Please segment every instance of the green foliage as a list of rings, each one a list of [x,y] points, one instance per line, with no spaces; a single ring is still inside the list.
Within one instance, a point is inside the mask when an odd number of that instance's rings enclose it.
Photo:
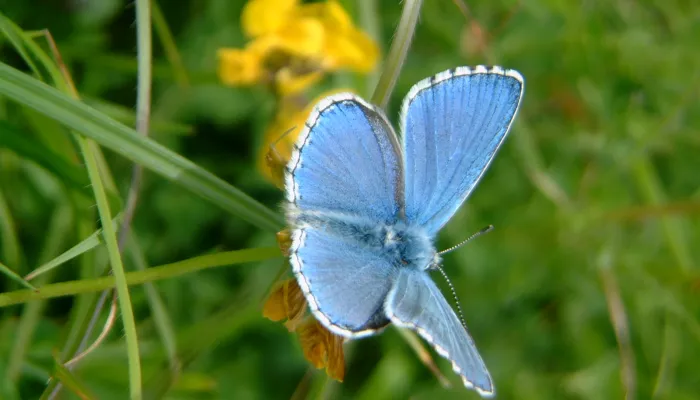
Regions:
[[[153,13],[154,44],[151,136],[147,139],[134,130],[137,79],[135,9],[118,0],[50,2],[0,0],[0,317],[0,399],[49,398],[59,379],[63,398],[124,399],[130,391],[129,352],[120,313],[105,342],[72,369],[56,365],[71,358],[91,325],[90,344],[102,329],[112,296],[94,324],[89,321],[103,290],[116,282],[104,272],[115,263],[117,232],[103,233],[104,224],[124,210],[134,161],[146,169],[130,236],[121,258],[126,272],[116,280],[129,287],[139,348],[144,398],[196,399],[299,398],[477,398],[461,387],[446,361],[435,359],[454,388],[444,389],[395,330],[346,345],[347,373],[344,384],[329,382],[321,372],[310,371],[294,336],[261,316],[261,305],[282,264],[273,233],[282,225],[279,190],[265,181],[255,167],[263,134],[274,117],[275,96],[261,88],[227,88],[216,79],[216,49],[246,44],[238,23],[243,1],[161,1]],[[438,248],[448,248],[487,224],[496,225],[495,231],[446,256],[445,268],[457,289],[470,331],[492,373],[499,398],[546,399],[656,398],[693,399],[700,391],[697,372],[700,349],[700,264],[700,175],[700,102],[699,3],[674,0],[666,2],[612,0],[608,2],[516,1],[469,2],[467,16],[460,12],[459,1],[425,1],[408,55],[387,108],[394,121],[402,98],[416,80],[459,65],[495,64],[519,70],[526,79],[525,99],[512,133],[476,192],[440,236]],[[388,53],[404,2],[344,1],[344,5]],[[324,80],[315,91],[351,84],[368,99],[380,74],[368,78],[340,75]],[[50,31],[83,101],[73,98],[42,30]],[[41,273],[28,281],[21,279],[42,265]],[[107,193],[97,204],[95,183]],[[96,165],[85,165],[85,150]]]

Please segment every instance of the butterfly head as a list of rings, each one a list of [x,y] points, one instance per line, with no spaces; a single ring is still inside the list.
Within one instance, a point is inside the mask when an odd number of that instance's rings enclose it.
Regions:
[[[431,270],[440,269],[440,268],[442,264],[442,258],[439,252],[435,251],[433,255],[432,260],[427,268]]]
[[[380,239],[380,245],[383,251],[391,254],[398,266],[420,269],[429,269],[439,256],[433,246],[430,238],[419,229],[399,223],[397,224],[381,226],[376,234]]]

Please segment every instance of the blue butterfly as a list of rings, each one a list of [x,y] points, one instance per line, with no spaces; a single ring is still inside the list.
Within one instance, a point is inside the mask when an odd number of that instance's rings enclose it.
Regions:
[[[404,100],[401,115],[401,143],[383,112],[350,93],[337,94],[320,101],[310,115],[297,141],[285,174],[286,215],[293,229],[290,263],[314,315],[330,331],[348,338],[363,337],[377,332],[391,323],[414,330],[432,345],[440,355],[448,359],[467,387],[486,397],[494,394],[493,382],[470,336],[428,273],[442,262],[433,244],[437,234],[474,189],[509,131],[522,98],[524,83],[519,72],[495,67],[478,66],[474,68],[462,67],[437,74],[414,85]]]

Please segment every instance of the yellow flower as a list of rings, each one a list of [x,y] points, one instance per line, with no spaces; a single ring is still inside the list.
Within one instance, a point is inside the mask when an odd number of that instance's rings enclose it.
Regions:
[[[302,291],[295,279],[288,279],[277,285],[268,298],[263,308],[263,315],[273,321],[281,321],[286,319],[285,325],[289,331],[297,331],[305,358],[317,369],[325,368],[327,373],[330,377],[339,381],[343,380],[345,371],[343,346],[344,339],[330,332],[315,319],[306,315],[307,304]]]
[[[324,98],[336,93],[353,91],[348,89],[338,89],[328,91],[315,98],[312,102],[305,104],[296,97],[288,97],[281,100],[275,120],[268,128],[265,134],[260,156],[258,158],[258,168],[262,174],[280,188],[284,188],[284,168],[291,156],[293,146],[315,104]]]
[[[322,78],[325,73],[343,69],[348,69],[364,73],[371,71],[377,63],[379,52],[377,45],[369,36],[355,27],[346,11],[334,0],[301,5],[298,0],[249,0],[242,13],[242,25],[244,32],[252,41],[243,49],[219,49],[219,76],[224,83],[230,85],[250,85],[256,83],[270,84],[283,96],[297,94]]]

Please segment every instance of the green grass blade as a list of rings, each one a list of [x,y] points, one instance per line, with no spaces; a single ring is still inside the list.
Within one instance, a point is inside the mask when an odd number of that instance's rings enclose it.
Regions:
[[[62,181],[74,188],[85,192],[89,183],[87,175],[85,171],[77,166],[72,164],[63,157],[45,146],[42,142],[35,140],[25,132],[5,121],[0,121],[0,147],[4,147],[11,150],[20,156],[31,160],[53,173]]]
[[[3,273],[11,279],[23,286],[29,289],[36,290],[36,288],[7,266],[0,262],[0,273]]]
[[[2,191],[0,189],[0,248],[2,251],[2,255],[5,262],[16,267],[20,267],[23,259],[20,242],[17,233],[17,231],[11,211]]]
[[[218,206],[263,229],[270,231],[277,231],[285,224],[282,217],[256,201],[238,189],[228,184],[192,162],[148,138],[144,137],[126,126],[49,86],[3,63],[0,63],[0,93],[17,102],[33,109],[56,120],[84,136],[89,138],[135,162],[169,179]]]
[[[83,97],[83,101],[90,106],[123,124],[130,126],[135,126],[136,118],[133,108],[126,107],[96,98],[87,98]],[[182,123],[171,121],[161,118],[155,118],[150,121],[149,130],[155,134],[182,136],[192,135],[193,131],[193,127]]]
[[[117,242],[116,231],[112,225],[112,217],[106,194],[95,155],[92,150],[88,139],[77,137],[78,144],[84,156],[86,165],[96,200],[98,212],[103,225],[104,238],[110,262],[112,272],[114,276],[121,316],[124,328],[129,368],[129,376],[130,396],[132,400],[140,400],[142,396],[142,385],[140,357],[136,327],[126,276]]]
[[[32,71],[37,77],[41,77],[41,73],[34,62],[25,49],[24,42],[23,31],[9,19],[0,13],[0,30],[24,60]]]
[[[679,218],[670,216],[662,216],[660,219],[667,245],[679,269],[680,275],[688,275],[693,268],[693,262],[682,222]],[[656,206],[667,202],[666,195],[659,179],[651,163],[647,157],[640,157],[633,165],[633,172],[640,190],[648,203]]]
[[[146,270],[126,273],[126,281],[128,285],[136,285],[175,277],[201,270],[228,265],[234,265],[246,263],[263,261],[283,257],[277,247],[268,247],[233,251],[201,256],[157,267],[152,267]],[[77,280],[52,284],[41,287],[36,291],[32,290],[21,290],[4,293],[0,293],[0,307],[24,303],[32,300],[53,298],[101,291],[115,286],[114,276],[107,276],[98,278]]]
[[[173,325],[172,320],[168,314],[167,309],[156,287],[151,282],[146,282],[144,287],[156,328],[167,354],[172,373],[176,371],[178,367],[176,334]],[[144,271],[148,269],[145,258],[134,232],[130,236],[130,242],[128,248],[131,255],[131,259],[137,270]]]
[[[378,43],[382,43],[381,20],[381,15],[379,11],[379,7],[378,0],[360,0],[358,3],[359,17],[363,30]],[[378,69],[375,68],[365,79],[365,92],[368,93],[368,96],[372,94],[377,86],[380,77]]]
[[[89,327],[93,310],[97,302],[97,297],[96,293],[91,292],[74,296],[73,301],[73,306],[70,313],[69,322],[63,335],[64,339],[60,342],[61,354],[60,356],[62,361],[66,361],[70,359],[80,351],[81,340],[84,336]],[[106,268],[106,261],[100,260],[96,257],[96,252],[86,252],[78,260],[78,265],[79,277],[82,279],[94,277],[95,269],[99,270]],[[76,216],[76,229],[77,237],[87,237],[91,235],[95,229],[95,225],[91,216],[81,218],[81,213]],[[53,379],[48,382],[40,399],[46,399],[55,398],[59,391],[57,389],[61,383]],[[78,213],[86,207],[77,206],[74,210]]]
[[[59,381],[82,400],[89,400],[96,399],[96,397],[90,393],[86,386],[75,377],[61,362],[57,355],[54,355],[55,365],[54,363],[55,370],[53,376],[55,379]]]
[[[103,243],[102,236],[103,229],[99,229],[91,235],[57,257],[41,265],[25,277],[27,280],[31,280],[79,256]],[[112,225],[116,231],[119,226],[120,218],[118,214],[112,221]]]
[[[205,352],[209,350],[224,339],[240,331],[242,327],[260,319],[260,309],[254,301],[243,304],[237,301],[231,301],[229,307],[216,313],[181,330],[178,335],[178,343],[181,343],[179,357],[182,362],[182,369],[185,370]],[[174,383],[170,371],[162,371],[149,380],[148,398],[163,399]]]

